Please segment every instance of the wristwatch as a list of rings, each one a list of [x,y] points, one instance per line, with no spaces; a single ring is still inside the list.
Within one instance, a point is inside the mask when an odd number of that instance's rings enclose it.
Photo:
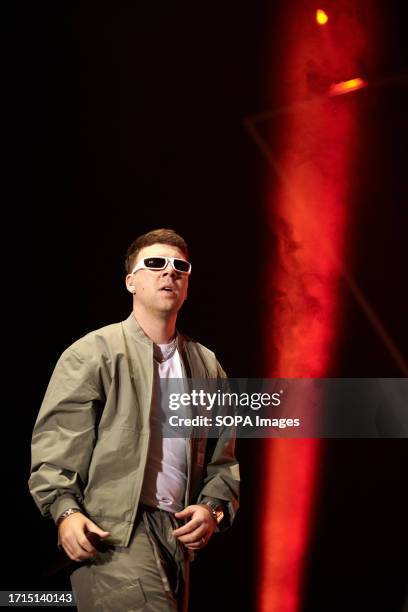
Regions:
[[[57,526],[66,518],[71,515],[81,511],[77,508],[69,508],[66,510],[61,514],[57,520]]]
[[[224,512],[223,508],[220,504],[215,501],[211,501],[209,500],[204,502],[201,504],[207,507],[207,508],[210,512],[212,517],[215,521],[218,526],[221,522],[224,516]]]

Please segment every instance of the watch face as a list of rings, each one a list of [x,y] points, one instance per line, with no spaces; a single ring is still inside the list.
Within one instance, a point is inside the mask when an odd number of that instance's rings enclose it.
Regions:
[[[218,525],[222,520],[224,516],[224,512],[220,510],[217,512],[216,513],[216,519]]]
[[[224,516],[224,513],[220,506],[220,505],[215,502],[210,502],[210,501],[205,503],[205,504],[210,511],[212,516],[218,525],[222,520]]]

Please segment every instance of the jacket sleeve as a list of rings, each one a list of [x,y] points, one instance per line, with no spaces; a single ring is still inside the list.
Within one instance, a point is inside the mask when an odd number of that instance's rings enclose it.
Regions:
[[[33,431],[31,473],[29,480],[29,488],[36,504],[44,516],[52,517],[56,521],[63,511],[70,507],[81,507],[84,487],[86,483],[89,465],[95,441],[95,426],[98,407],[102,399],[101,387],[97,382],[96,368],[91,359],[84,358],[70,346],[63,354],[57,364],[50,381]]]
[[[215,500],[223,504],[225,512],[224,520],[220,523],[219,529],[223,530],[227,528],[232,524],[239,506],[239,499],[240,479],[239,464],[235,456],[235,438],[234,431],[228,428],[223,433],[220,438],[207,440],[206,461],[203,485],[197,503],[201,503],[207,500]],[[225,379],[226,375],[218,362],[217,363],[219,378]]]

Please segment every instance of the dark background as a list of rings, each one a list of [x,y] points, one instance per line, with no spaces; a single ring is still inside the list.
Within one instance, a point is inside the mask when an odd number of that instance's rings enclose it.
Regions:
[[[70,588],[64,574],[50,575],[56,548],[55,527],[38,514],[27,490],[31,430],[52,369],[61,351],[86,332],[127,316],[132,305],[124,286],[123,258],[128,245],[137,235],[158,227],[173,227],[190,242],[193,267],[189,297],[178,327],[214,350],[230,376],[259,376],[262,371],[262,249],[266,237],[263,217],[266,177],[272,172],[243,126],[245,117],[275,107],[279,102],[270,86],[278,59],[270,53],[279,43],[279,2],[258,1],[250,4],[216,3],[166,3],[90,6],[42,2],[30,7],[20,6],[10,22],[10,41],[6,58],[11,107],[5,118],[11,135],[8,157],[14,169],[8,207],[13,226],[3,228],[4,245],[10,243],[6,256],[14,273],[8,294],[13,316],[5,325],[4,344],[7,361],[5,412],[10,419],[3,433],[3,534],[6,557],[1,589]],[[311,546],[308,551],[303,610],[307,612],[358,610],[401,612],[408,581],[407,445],[405,440],[324,440],[320,491]],[[365,117],[370,134],[356,172],[362,204],[352,230],[353,275],[404,356],[408,357],[406,269],[407,255],[407,103],[406,85],[383,86],[370,100]],[[245,440],[238,443],[243,483],[242,508],[232,531],[213,541],[192,566],[191,611],[232,609],[255,610],[257,541],[256,509],[262,504],[262,488],[255,478],[261,468],[257,440]],[[333,376],[403,376],[345,285],[341,341]],[[407,72],[401,3],[391,2],[383,24],[388,36],[377,79]]]

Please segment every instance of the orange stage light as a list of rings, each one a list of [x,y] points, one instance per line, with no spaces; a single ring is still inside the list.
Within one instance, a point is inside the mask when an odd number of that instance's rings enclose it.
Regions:
[[[336,83],[330,86],[329,91],[330,95],[341,95],[347,93],[363,88],[367,86],[367,82],[360,78],[352,79]]]
[[[316,22],[320,25],[324,25],[328,22],[328,18],[329,19],[327,14],[324,10],[320,9],[319,9],[317,10],[316,11]]]

